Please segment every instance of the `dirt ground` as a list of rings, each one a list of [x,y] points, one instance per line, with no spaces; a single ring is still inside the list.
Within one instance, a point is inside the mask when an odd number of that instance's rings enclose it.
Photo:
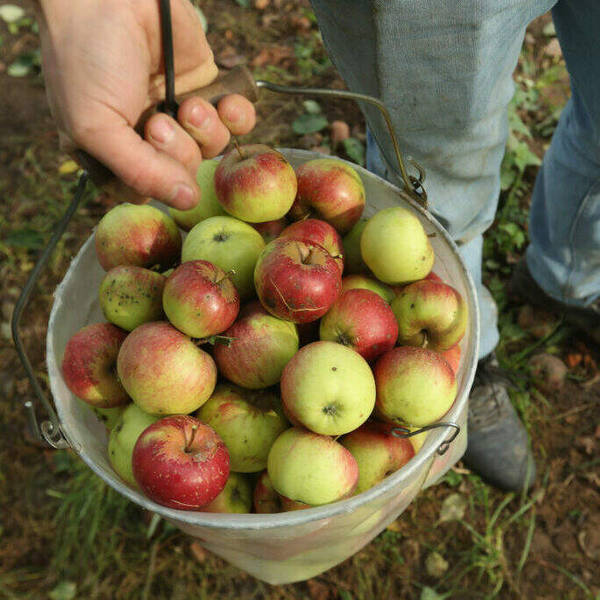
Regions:
[[[485,276],[502,300],[502,341],[498,353],[514,368],[518,382],[512,397],[531,435],[538,468],[537,484],[526,496],[506,495],[485,484],[460,463],[440,484],[423,492],[395,524],[355,556],[311,581],[285,586],[266,586],[203,550],[196,542],[160,523],[155,531],[150,515],[120,499],[92,476],[69,452],[49,450],[34,443],[28,433],[22,402],[35,398],[12,344],[9,321],[17,298],[35,262],[36,256],[69,202],[77,176],[64,167],[68,158],[58,150],[57,136],[45,100],[43,81],[34,67],[22,78],[9,75],[9,67],[17,57],[38,48],[36,29],[26,24],[13,33],[0,21],[0,398],[0,598],[214,598],[283,598],[323,600],[421,598],[512,598],[559,599],[600,598],[600,384],[598,348],[578,333],[542,314],[542,334],[524,320],[523,307],[501,291],[523,246],[505,248],[499,233],[505,224],[499,220],[490,233],[497,270],[490,262]],[[240,1],[208,0],[202,3],[210,26],[208,35],[220,67],[248,63],[257,76],[288,84],[342,88],[343,84],[326,58],[307,2],[300,0]],[[54,290],[72,258],[111,203],[105,196],[90,191],[35,288],[20,331],[37,375],[47,393],[44,353],[46,327]],[[315,133],[295,133],[290,124],[307,109],[300,99],[263,94],[257,105],[260,120],[254,132],[244,140],[294,147],[316,148],[348,157],[348,147],[333,144],[330,133],[333,120],[345,121],[359,144],[364,141],[364,123],[357,107],[338,101],[319,102],[329,127]],[[540,157],[550,138],[536,126],[567,98],[569,81],[560,76],[543,88],[534,103],[518,105],[519,118],[533,133],[527,144]],[[530,26],[518,74],[536,78],[562,62],[546,16]],[[541,351],[560,357],[569,370],[562,388],[549,390],[533,383],[527,364],[528,356]],[[528,166],[519,181],[526,191],[519,196],[519,209],[525,215],[536,166]],[[73,500],[80,491],[106,504],[102,510]],[[455,518],[446,517],[458,498],[462,510]],[[504,191],[500,205],[510,202],[510,189]]]

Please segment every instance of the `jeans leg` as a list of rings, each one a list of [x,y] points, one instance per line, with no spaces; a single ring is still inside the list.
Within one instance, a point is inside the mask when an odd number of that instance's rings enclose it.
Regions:
[[[532,275],[540,286],[551,296],[560,301],[582,307],[600,297],[600,36],[600,3],[596,0],[560,0],[553,9],[553,17],[571,80],[572,96],[562,113],[551,143],[537,177],[532,200],[529,228],[531,243],[527,251],[527,262]]]

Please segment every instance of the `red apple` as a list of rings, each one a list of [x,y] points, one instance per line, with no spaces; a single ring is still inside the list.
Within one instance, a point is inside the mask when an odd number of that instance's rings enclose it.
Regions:
[[[223,157],[215,173],[215,188],[218,200],[226,211],[233,216],[244,221],[255,223],[270,221],[284,217],[294,201],[297,189],[296,176],[292,167],[281,153],[264,145],[255,144],[234,148]]]
[[[336,261],[340,269],[340,273],[343,273],[344,267],[343,246],[341,237],[333,227],[323,220],[309,218],[292,224],[285,228],[281,233],[279,237],[307,242],[315,243],[323,247]]]
[[[468,317],[467,307],[461,295],[452,287],[444,283],[425,279],[406,286],[392,302],[391,306],[397,319],[399,331],[398,342],[403,345],[420,346],[427,347],[433,350],[442,351],[447,350],[461,340],[466,330]]]
[[[114,207],[102,218],[95,232],[95,241],[97,256],[102,267],[107,270],[120,265],[132,265],[149,268],[157,266],[162,270],[169,268],[179,259],[182,246],[181,235],[173,219],[158,209],[147,205],[135,205],[126,203]]]
[[[92,406],[100,408],[109,408],[126,404],[131,400],[119,381],[116,371],[117,357],[121,346],[127,336],[126,332],[110,323],[97,323],[84,327],[70,338],[66,346],[62,364],[62,371],[65,382],[72,393]]]
[[[261,389],[277,384],[285,366],[298,350],[299,342],[296,326],[292,323],[275,317],[267,312],[257,300],[243,307],[237,320],[229,329],[224,332],[224,336],[232,339],[229,344],[215,344],[214,355],[220,373],[226,378],[242,387],[250,389]]]
[[[297,323],[304,323],[317,320],[327,312],[339,294],[341,287],[341,275],[335,259],[325,250],[317,244],[285,239],[277,239],[266,246],[257,261],[254,274],[255,287],[259,298],[264,307],[275,316]]]
[[[353,349],[369,362],[377,357],[395,346],[398,334],[398,329],[396,319],[390,305],[376,293],[365,289],[351,289],[341,294],[327,313],[322,318],[320,324],[320,339],[332,341],[345,345]]]
[[[451,407],[456,396],[457,386],[455,375],[447,361],[437,352],[427,349],[409,346],[403,346],[392,349],[379,358],[373,369],[377,388],[376,413],[386,421],[424,427],[440,419]]]
[[[461,350],[459,343],[444,351],[440,353],[447,361],[453,370],[456,375],[460,366]]]
[[[211,356],[199,348],[185,335],[166,322],[153,322],[142,325],[129,334],[123,343],[119,352],[117,363],[117,369],[122,385],[139,407],[145,412],[158,415],[179,414],[186,414],[198,409],[211,396],[216,384],[217,372],[215,364]]]
[[[269,514],[283,512],[281,497],[273,487],[266,469],[260,475],[255,485],[253,496],[253,504],[255,512],[261,514]]]
[[[255,223],[251,225],[261,234],[266,244],[277,238],[280,234],[288,225],[288,220],[284,217],[276,220],[268,221],[261,223]]]
[[[298,191],[293,205],[290,211],[290,215],[293,220],[299,220],[311,215],[328,222],[341,234],[347,233],[361,217],[365,204],[365,190],[361,179],[356,170],[346,163],[338,159],[328,158],[310,160],[297,168]]]
[[[232,325],[238,315],[240,304],[239,294],[229,276],[218,267],[206,260],[194,260],[182,263],[168,278],[165,284],[162,301],[165,313],[172,324],[185,334],[195,338],[205,338],[222,332]]]
[[[394,295],[390,301],[391,302],[395,296],[399,295],[409,284],[401,284],[395,285],[388,286],[392,291]],[[432,271],[431,271],[422,279],[426,280],[430,280],[443,283],[442,278]]]
[[[185,510],[201,510],[216,498],[225,487],[229,474],[229,456],[224,443],[212,429],[195,418],[185,415],[177,415],[163,418],[151,425],[142,432],[135,445],[132,457],[132,467],[134,476],[141,489],[151,500],[170,508]]]
[[[358,494],[372,487],[403,466],[414,456],[415,451],[409,439],[396,437],[391,433],[395,425],[374,421],[370,421],[340,439],[340,443],[350,451],[356,460],[359,468],[359,480],[354,494]]]
[[[284,512],[288,512],[307,509],[314,506],[300,501],[293,500],[285,496],[280,495],[281,503],[282,508]]]

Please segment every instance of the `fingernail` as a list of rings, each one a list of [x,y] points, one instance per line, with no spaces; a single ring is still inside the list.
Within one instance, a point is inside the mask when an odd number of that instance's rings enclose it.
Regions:
[[[210,122],[210,116],[208,115],[206,110],[199,106],[193,106],[190,112],[189,119],[190,124],[197,129],[205,129],[209,126]]]
[[[186,184],[178,184],[175,189],[171,197],[171,203],[177,208],[184,210],[193,208],[197,203],[194,191],[191,187]]]
[[[153,139],[159,143],[164,144],[169,142],[174,137],[175,131],[174,127],[168,120],[161,118],[162,119],[157,119],[151,124],[150,131],[150,135]]]

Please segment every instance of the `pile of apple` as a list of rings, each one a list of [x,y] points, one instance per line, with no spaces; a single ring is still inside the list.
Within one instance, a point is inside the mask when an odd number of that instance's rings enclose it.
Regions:
[[[121,204],[107,213],[96,228],[95,241],[98,260],[106,272],[99,289],[100,306],[108,322],[85,326],[68,341],[62,364],[64,379],[71,391],[109,421],[108,457],[118,476],[156,502],[170,508],[219,512],[275,512],[301,509],[333,502],[367,490],[410,461],[419,445],[393,434],[398,424],[419,428],[438,421],[452,406],[457,392],[456,372],[468,316],[464,300],[456,290],[431,272],[435,256],[427,234],[413,211],[398,206],[381,210],[369,219],[361,219],[366,197],[360,177],[350,165],[333,158],[314,159],[294,170],[281,153],[259,144],[233,149],[220,160],[204,161],[197,174],[203,200],[193,210],[165,213],[148,205]],[[179,227],[188,232],[184,241]]]

